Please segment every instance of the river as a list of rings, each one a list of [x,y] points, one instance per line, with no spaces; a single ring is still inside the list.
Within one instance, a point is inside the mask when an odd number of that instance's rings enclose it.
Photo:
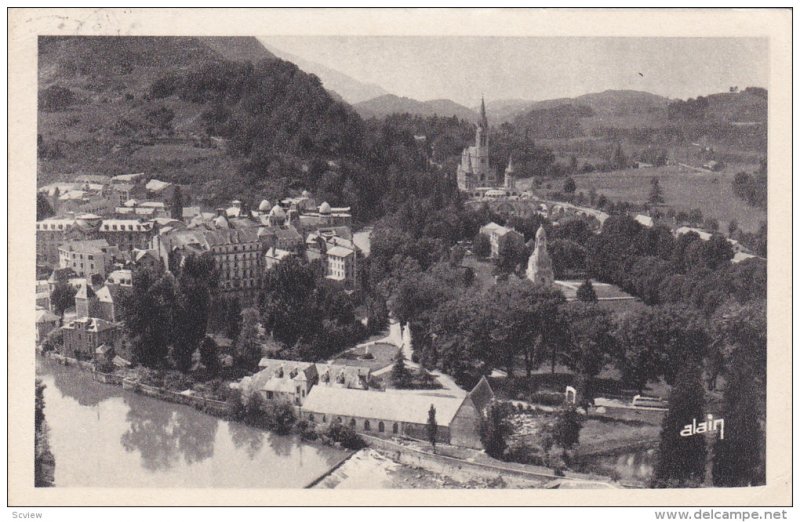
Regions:
[[[70,487],[136,487],[299,488],[305,486],[343,459],[348,453],[333,448],[304,444],[295,438],[275,435],[238,423],[218,419],[186,406],[173,404],[135,394],[118,387],[94,382],[86,372],[73,367],[63,367],[52,361],[37,357],[36,374],[45,384],[45,415],[49,430],[49,443],[55,459],[55,485]]]

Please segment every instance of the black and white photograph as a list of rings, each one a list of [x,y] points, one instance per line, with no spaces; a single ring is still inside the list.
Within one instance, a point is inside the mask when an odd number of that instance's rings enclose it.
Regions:
[[[35,181],[35,224],[12,233],[26,235],[31,251],[22,289],[35,287],[35,316],[20,326],[30,332],[16,362],[36,369],[21,403],[33,419],[30,485],[38,491],[82,488],[206,488],[208,501],[220,490],[510,490],[531,501],[547,490],[593,490],[621,498],[645,490],[759,490],[788,483],[768,478],[768,355],[788,361],[769,375],[790,385],[790,343],[785,322],[768,325],[768,283],[773,284],[774,239],[786,253],[791,236],[775,236],[769,218],[775,176],[791,186],[791,166],[772,159],[772,98],[771,53],[778,51],[768,35],[635,36],[460,34],[293,34],[248,28],[249,35],[193,32],[185,26],[173,34],[113,32],[98,22],[99,34],[82,34],[81,22],[66,17],[56,32],[33,35],[35,120],[21,120],[35,140],[24,153],[35,157],[35,172],[8,172]],[[789,396],[769,398],[778,416],[790,416]],[[120,24],[127,14],[100,9],[93,17]],[[485,12],[478,9],[452,13],[476,23]],[[641,14],[657,24],[659,11]]]

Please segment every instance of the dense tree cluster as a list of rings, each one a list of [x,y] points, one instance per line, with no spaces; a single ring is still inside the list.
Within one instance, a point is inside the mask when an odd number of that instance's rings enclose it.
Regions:
[[[766,167],[766,162],[762,162],[762,168],[757,172],[750,174],[744,172],[740,172],[735,175],[732,184],[732,188],[735,195],[754,207],[765,209],[767,208],[767,193],[768,185]]]
[[[733,253],[732,246],[723,236],[716,234],[706,242],[694,233],[686,233],[675,239],[668,228],[660,226],[649,228],[643,227],[628,216],[610,216],[600,233],[587,242],[587,269],[591,275],[603,281],[615,284],[649,304],[670,303],[683,303],[693,306],[708,315],[730,297],[742,302],[762,297],[766,294],[766,263],[759,259],[750,259],[737,264],[730,263]]]
[[[366,327],[357,320],[355,314],[356,300],[339,286],[325,279],[322,267],[316,263],[306,264],[291,256],[268,271],[265,278],[265,287],[260,299],[261,320],[268,333],[287,348],[283,356],[308,361],[317,361],[331,356],[354,344],[366,335]],[[243,324],[241,337],[245,331]]]
[[[193,355],[200,347],[205,338],[212,301],[217,283],[217,276],[213,261],[207,256],[190,256],[184,258],[175,273],[169,272],[158,274],[146,269],[134,270],[132,289],[121,294],[121,315],[126,333],[131,343],[133,356],[136,362],[151,368],[164,368],[172,365],[183,372],[191,369]]]

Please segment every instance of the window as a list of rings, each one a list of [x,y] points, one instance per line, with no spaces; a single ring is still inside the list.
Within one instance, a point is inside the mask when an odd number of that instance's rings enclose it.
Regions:
[[[324,423],[328,422],[327,421],[327,417],[324,413],[322,419],[323,424]]]
[[[397,434],[398,432],[398,428],[399,428],[397,423],[393,423],[392,432],[393,434]]]
[[[379,421],[378,426],[378,431],[381,433],[383,433],[385,429],[385,426],[383,421]]]
[[[349,423],[352,428],[355,428],[356,426],[356,422],[355,418],[351,418]]]
[[[366,431],[370,431],[370,424],[369,420],[365,420],[364,423],[364,430]]]
[[[273,393],[272,391],[268,391],[267,394],[267,398],[269,399],[273,399]]]
[[[315,420],[314,415],[313,413],[310,413],[308,417],[308,420],[312,422],[316,421]]]

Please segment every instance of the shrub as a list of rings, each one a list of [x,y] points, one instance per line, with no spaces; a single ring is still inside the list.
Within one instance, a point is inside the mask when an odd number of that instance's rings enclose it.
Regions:
[[[339,443],[342,447],[353,450],[357,450],[366,446],[365,442],[355,431],[352,427],[339,423],[332,423],[324,432],[324,437],[328,443]]]
[[[556,392],[536,392],[531,394],[529,402],[543,405],[548,406],[561,406],[564,401],[564,395],[560,393]]]
[[[503,458],[507,445],[507,438],[511,435],[512,427],[509,421],[509,417],[513,411],[513,407],[510,403],[494,401],[487,408],[486,414],[482,419],[480,428],[481,440],[484,448],[487,454],[495,458]]]
[[[579,415],[574,407],[566,407],[561,410],[552,427],[552,435],[554,442],[563,448],[569,449],[578,444],[580,431],[582,426],[582,422]]]
[[[267,401],[263,408],[263,421],[264,427],[278,434],[284,435],[290,433],[295,424],[296,418],[293,406],[288,401]]]
[[[237,389],[231,389],[226,401],[229,413],[232,419],[239,421],[244,418],[246,411],[244,403],[242,399],[242,393],[240,389],[236,388]]]
[[[296,423],[294,427],[295,431],[299,434],[302,440],[313,441],[318,439],[319,435],[317,431],[316,426],[314,423],[304,419],[299,419]]]

